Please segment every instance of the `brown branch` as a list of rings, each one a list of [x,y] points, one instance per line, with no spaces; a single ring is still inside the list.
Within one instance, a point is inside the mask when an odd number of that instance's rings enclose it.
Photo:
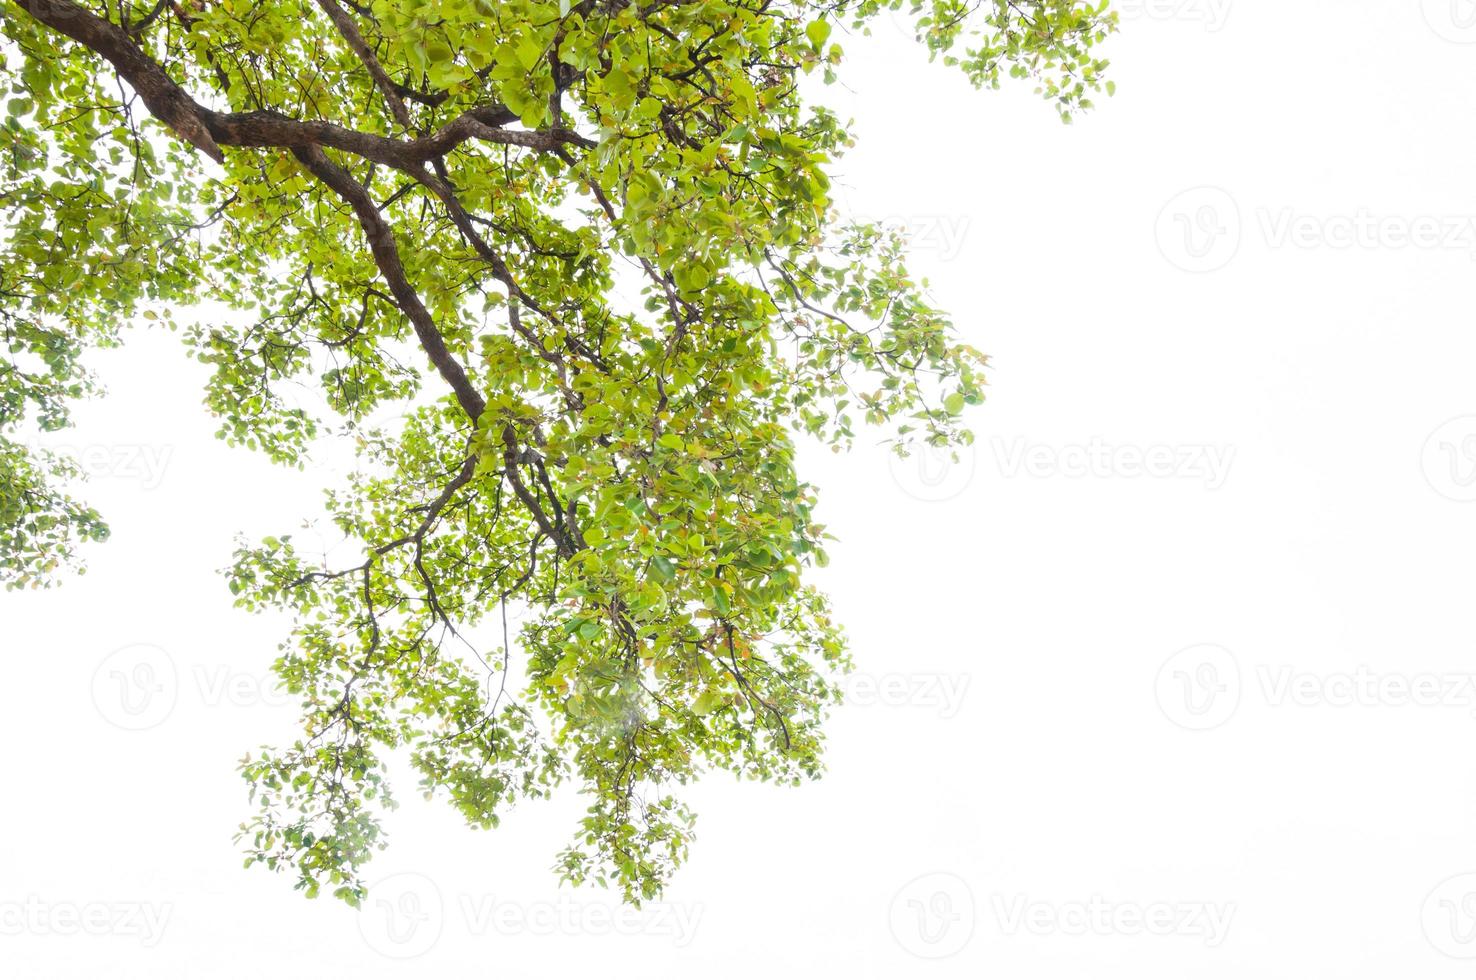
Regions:
[[[42,23],[90,48],[106,59],[135,90],[153,115],[173,130],[178,136],[218,162],[224,162],[223,153],[201,118],[204,109],[164,72],[162,68],[141,49],[124,29],[93,14],[85,8],[69,0],[12,0],[23,10]]]
[[[412,122],[407,107],[397,92],[395,86],[364,39],[353,19],[336,0],[317,0],[318,6],[326,13],[348,45],[364,64],[375,84],[383,95],[393,115],[403,128],[408,131],[412,129]]]
[[[485,410],[485,400],[472,384],[464,369],[447,348],[444,338],[406,275],[392,231],[366,189],[345,170],[330,161],[319,146],[292,147],[292,154],[312,173],[352,207],[367,238],[377,266],[384,277],[397,304],[411,321],[422,346],[438,371],[452,388],[461,407],[474,422]]]
[[[293,148],[312,144],[340,150],[407,172],[445,154],[473,138],[496,144],[517,146],[551,153],[570,143],[591,148],[594,142],[569,129],[552,129],[540,131],[504,130],[483,120],[503,118],[502,106],[486,106],[468,110],[434,133],[411,140],[400,140],[351,129],[327,121],[295,119],[267,109],[242,113],[218,113],[200,106],[181,91],[183,98],[189,101],[212,138],[220,145]],[[69,0],[26,0],[33,3],[55,3]]]
[[[222,146],[297,148],[315,146],[334,148],[408,172],[472,139],[551,152],[571,143],[588,147],[596,144],[571,130],[518,131],[499,128],[516,118],[503,105],[485,105],[468,110],[435,133],[410,140],[400,140],[363,132],[321,120],[298,120],[271,110],[222,113],[202,106],[149,57],[123,28],[94,14],[72,0],[10,0],[40,22],[77,41],[106,59],[140,96],[152,114],[182,138],[218,162],[223,162]]]
[[[523,454],[518,445],[516,432],[512,424],[508,423],[502,428],[504,470],[515,494],[534,518],[543,534],[555,543],[560,554],[566,557],[573,556],[580,548],[548,516],[536,496],[527,486],[520,476],[519,467],[523,461]]]

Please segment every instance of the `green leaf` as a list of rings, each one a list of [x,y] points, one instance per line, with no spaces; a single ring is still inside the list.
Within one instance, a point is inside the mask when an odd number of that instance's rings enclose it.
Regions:
[[[515,49],[518,62],[525,71],[530,71],[539,64],[543,57],[544,47],[542,43],[533,36],[524,36],[517,44]]]
[[[726,592],[719,586],[712,586],[710,594],[712,607],[719,615],[726,616],[731,613],[731,606]]]

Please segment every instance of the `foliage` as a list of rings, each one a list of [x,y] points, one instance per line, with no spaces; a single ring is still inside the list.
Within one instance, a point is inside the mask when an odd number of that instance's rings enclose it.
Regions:
[[[79,358],[138,316],[174,323],[212,375],[205,397],[225,439],[295,465],[326,432],[357,439],[363,466],[326,501],[333,522],[360,557],[334,566],[285,535],[240,547],[228,581],[243,608],[288,610],[298,623],[275,668],[304,706],[302,739],[243,762],[259,812],[243,829],[249,860],[294,872],[300,888],[360,900],[363,864],[378,846],[387,752],[405,750],[427,795],[447,797],[474,826],[493,827],[507,806],[571,780],[590,796],[589,811],[557,866],[565,878],[613,883],[633,902],[655,895],[686,852],[693,820],[676,792],[706,767],[791,784],[820,772],[821,724],[847,656],[841,631],[803,573],[826,558],[814,491],[794,470],[795,432],[841,448],[861,423],[890,426],[898,448],[967,441],[959,413],[982,400],[984,357],[961,342],[906,269],[898,236],[835,215],[825,169],[850,142],[841,119],[799,96],[802,78],[835,79],[844,35],[895,9],[911,15],[927,48],[982,86],[1027,76],[1064,116],[1088,107],[1104,66],[1090,51],[1116,24],[1104,7],[1059,0],[842,0],[417,0],[158,0],[154,3],[7,0],[0,14],[7,102],[0,180],[0,314],[10,358],[0,363],[0,428],[65,426],[68,402],[91,390]],[[0,443],[0,574],[11,586],[48,581],[76,539],[106,536],[99,516],[59,494],[47,461],[9,441]],[[203,298],[227,302],[239,316],[191,323],[186,312]],[[321,392],[322,410],[302,408],[304,385]]]

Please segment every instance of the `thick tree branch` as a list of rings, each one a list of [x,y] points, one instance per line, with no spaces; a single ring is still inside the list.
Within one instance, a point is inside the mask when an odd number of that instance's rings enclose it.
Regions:
[[[385,279],[397,304],[411,321],[422,346],[438,371],[451,387],[461,407],[474,422],[485,410],[485,400],[472,384],[463,367],[450,352],[440,331],[406,275],[392,231],[366,189],[345,170],[329,160],[319,146],[292,147],[293,156],[307,169],[352,207],[367,238],[377,266]]]
[[[328,16],[351,49],[360,59],[384,97],[394,117],[406,131],[412,130],[412,121],[405,103],[400,97],[393,83],[364,39],[352,17],[336,0],[317,0],[318,5]]]
[[[296,121],[270,112],[217,113],[197,103],[120,27],[94,15],[71,0],[13,0],[37,20],[87,46],[107,60],[138,93],[153,114],[183,138],[217,161],[224,161],[220,145],[286,147],[311,172],[352,207],[368,239],[373,257],[399,307],[406,314],[431,362],[453,390],[460,406],[474,422],[481,415],[486,403],[446,345],[445,340],[406,275],[392,231],[363,185],[327,158],[321,146],[333,146],[400,169],[421,171],[423,162],[473,135],[495,139],[501,136],[540,137],[539,133],[508,134],[483,121],[477,109],[461,116],[435,136],[404,142],[355,131],[329,123]],[[485,117],[502,118],[499,111],[493,108]]]
[[[354,130],[327,121],[295,119],[270,110],[223,114],[203,106],[190,95],[119,26],[97,16],[72,0],[11,0],[38,21],[79,42],[107,60],[138,93],[152,114],[182,138],[218,162],[223,162],[222,146],[298,148],[316,145],[337,149],[408,172],[474,138],[497,144],[518,146],[550,152],[571,144],[593,146],[593,142],[571,130],[519,131],[499,128],[517,117],[503,106],[491,105],[470,109],[433,134],[410,140],[399,140]]]
[[[38,21],[83,44],[105,58],[134,89],[154,116],[169,127],[183,140],[190,143],[218,162],[224,162],[223,153],[201,118],[206,110],[192,98],[151,58],[146,54],[123,28],[99,17],[70,0],[13,0],[17,5]]]

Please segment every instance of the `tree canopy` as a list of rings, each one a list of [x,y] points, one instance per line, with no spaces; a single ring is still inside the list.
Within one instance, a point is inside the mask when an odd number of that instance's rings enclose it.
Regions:
[[[850,143],[845,122],[799,92],[806,76],[829,82],[842,69],[841,39],[885,16],[909,16],[927,50],[986,88],[1009,76],[1028,79],[1066,118],[1090,106],[1106,66],[1093,49],[1116,25],[1105,5],[1062,0],[148,0],[2,0],[0,67],[7,93],[0,177],[0,577],[11,587],[48,585],[77,564],[78,543],[107,537],[102,516],[70,496],[69,462],[32,447],[25,430],[65,428],[70,404],[95,390],[83,355],[120,342],[125,324],[154,319],[175,330],[211,374],[204,400],[224,439],[300,466],[318,438],[355,439],[361,464],[325,507],[355,558],[335,564],[285,535],[240,545],[227,581],[242,608],[287,610],[297,623],[274,668],[304,707],[301,739],[244,760],[256,810],[241,832],[249,860],[293,873],[298,887],[358,902],[390,794],[384,763],[397,750],[415,766],[425,795],[448,798],[473,826],[493,827],[507,806],[574,782],[590,805],[555,869],[568,880],[611,883],[633,902],[656,895],[688,849],[693,819],[678,790],[707,767],[790,784],[820,772],[821,725],[847,660],[844,636],[804,572],[826,560],[814,489],[795,472],[796,437],[844,447],[862,425],[880,426],[898,451],[967,441],[960,414],[983,398],[984,356],[963,343],[906,269],[899,235],[836,213],[826,170]],[[235,316],[199,316],[204,300],[227,304]]]

